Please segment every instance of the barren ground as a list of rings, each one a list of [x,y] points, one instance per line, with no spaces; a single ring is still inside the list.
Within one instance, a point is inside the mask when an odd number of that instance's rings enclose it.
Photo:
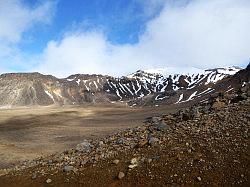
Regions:
[[[197,106],[197,112],[191,107],[171,115],[164,115],[160,117],[147,119],[147,123],[142,125],[142,120],[147,116],[171,112],[165,108],[146,108],[142,109],[116,108],[89,107],[84,109],[66,108],[61,111],[48,111],[49,114],[37,115],[35,119],[39,118],[39,124],[43,120],[42,116],[46,116],[43,129],[38,125],[43,131],[34,131],[39,134],[36,144],[27,141],[27,148],[34,146],[39,150],[39,143],[44,142],[48,145],[39,152],[48,152],[48,150],[58,152],[66,144],[72,144],[82,142],[82,138],[89,137],[80,147],[72,147],[66,151],[28,162],[24,162],[7,174],[0,176],[0,186],[6,187],[55,186],[85,186],[142,187],[146,186],[155,187],[172,186],[249,186],[249,153],[248,149],[249,141],[249,119],[250,99],[234,103],[222,105],[222,101],[218,98],[205,106]],[[101,138],[105,134],[130,126],[138,126]],[[60,133],[67,137],[56,143],[54,135]],[[74,118],[83,118],[69,127]],[[55,121],[61,123],[54,127]],[[78,115],[72,115],[76,109]],[[56,130],[62,126],[64,130]],[[48,116],[48,115],[57,116],[57,118]],[[6,153],[13,155],[12,151]],[[78,134],[78,138],[72,138]],[[37,156],[39,151],[34,152]],[[13,124],[24,124],[17,122]],[[22,115],[16,118],[21,119]],[[85,129],[80,133],[81,128]],[[35,128],[34,124],[30,126]],[[33,118],[30,122],[34,122]]]
[[[161,108],[127,108],[123,106],[88,106],[86,107],[50,107],[28,108],[6,109],[0,111],[0,169],[11,167],[19,162],[19,161],[30,160],[40,156],[44,156],[65,150],[70,148],[81,142],[85,138],[100,138],[108,134],[113,133],[119,130],[126,128],[140,125],[146,117],[173,111],[175,109],[169,107]]]

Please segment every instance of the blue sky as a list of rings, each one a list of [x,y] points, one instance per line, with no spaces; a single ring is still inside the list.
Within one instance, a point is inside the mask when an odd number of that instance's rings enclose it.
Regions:
[[[0,73],[9,72],[28,72],[37,71],[62,77],[75,73],[95,73],[110,74],[120,76],[141,69],[168,67],[194,67],[202,69],[234,65],[245,67],[250,60],[250,37],[249,33],[250,27],[250,1],[246,0],[142,0],[13,0],[6,1],[0,1],[0,45]]]
[[[144,32],[145,28],[147,22],[157,16],[164,4],[159,3],[151,13],[147,14],[145,11],[145,5],[142,1],[128,0],[71,0],[73,1],[65,0],[60,0],[56,2],[55,13],[51,24],[46,26],[44,25],[37,25],[31,30],[24,33],[24,40],[28,39],[28,42],[24,42],[20,44],[21,48],[29,53],[38,53],[46,46],[47,42],[53,39],[60,39],[67,30],[79,28],[86,31],[91,30],[100,30],[105,33],[108,40],[112,43],[116,44],[137,43],[139,35]],[[37,0],[24,0],[25,5],[35,8],[40,5],[41,1]]]

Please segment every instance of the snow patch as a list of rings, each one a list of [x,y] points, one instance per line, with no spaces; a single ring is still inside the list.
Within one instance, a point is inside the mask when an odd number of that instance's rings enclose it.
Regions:
[[[166,99],[164,98],[168,98],[168,96],[163,96],[162,98],[162,95],[157,95],[155,98],[156,101]]]
[[[243,87],[248,83],[245,82],[243,82],[242,87]]]
[[[76,81],[78,85],[80,84],[81,80],[79,79]]]
[[[205,71],[203,70],[198,68],[192,67],[169,67],[165,68],[161,68],[151,69],[144,70],[144,72],[154,74],[163,75],[165,77],[169,77],[167,76],[171,75],[179,74],[186,75],[198,74]]]
[[[192,100],[193,100],[193,99],[196,95],[197,91],[195,91],[195,92],[191,94],[189,98],[186,100],[181,102],[186,102]]]
[[[11,109],[13,107],[10,105],[2,105],[1,107],[0,105],[0,109]]]
[[[96,89],[98,89],[97,83],[94,81],[94,86],[95,84]]]
[[[45,93],[54,101],[55,101],[53,96],[49,91],[45,90]]]
[[[235,88],[232,88],[228,90],[227,89],[226,93],[231,91]]]
[[[206,92],[210,93],[208,92],[213,88],[208,88],[204,91],[203,91],[196,95],[201,95],[206,93]]]
[[[178,102],[177,100],[176,104],[180,102],[183,98],[183,94],[182,93],[179,97]]]

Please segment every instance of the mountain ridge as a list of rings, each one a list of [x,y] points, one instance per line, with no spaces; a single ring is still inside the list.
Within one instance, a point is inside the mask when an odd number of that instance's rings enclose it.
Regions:
[[[27,106],[40,105],[45,106],[57,104],[58,105],[82,105],[88,103],[108,103],[125,102],[130,106],[157,106],[161,104],[176,104],[189,101],[200,95],[209,93],[213,91],[212,87],[222,80],[235,74],[242,69],[235,67],[229,67],[227,68],[217,68],[201,71],[197,74],[160,74],[158,68],[158,73],[153,73],[148,70],[138,70],[137,72],[119,78],[106,75],[94,74],[77,74],[71,75],[65,78],[60,78],[50,75],[44,75],[38,72],[28,73],[9,73],[0,75],[0,106]]]

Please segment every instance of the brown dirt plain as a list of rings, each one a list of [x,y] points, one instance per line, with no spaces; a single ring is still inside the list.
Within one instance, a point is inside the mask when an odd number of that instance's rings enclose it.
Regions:
[[[86,138],[100,138],[108,134],[114,133],[120,130],[135,126],[141,125],[146,117],[164,114],[169,112],[173,112],[175,108],[165,106],[164,108],[160,107],[156,108],[137,108],[125,107],[121,105],[99,105],[97,106],[86,106],[82,107],[78,106],[71,106],[57,107],[59,106],[25,108],[5,109],[0,109],[0,169],[7,168],[14,166],[19,162],[36,158],[40,156],[46,156],[54,153],[61,152],[74,146]]]

